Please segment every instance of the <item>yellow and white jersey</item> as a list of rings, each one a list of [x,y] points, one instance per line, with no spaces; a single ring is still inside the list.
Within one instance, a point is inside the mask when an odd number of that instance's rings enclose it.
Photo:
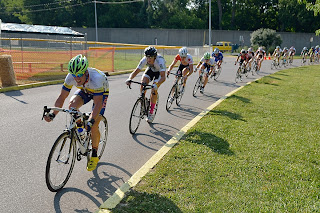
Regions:
[[[73,86],[75,86],[80,89],[89,94],[96,95],[108,95],[109,93],[109,84],[106,75],[102,72],[101,71],[94,68],[88,68],[88,78],[86,82],[84,84],[79,86],[72,75],[70,73],[66,76],[65,81],[63,85],[63,89],[70,91]]]
[[[200,60],[201,63],[205,63],[211,66],[214,66],[215,64],[215,60],[212,58],[211,57],[207,63],[206,61],[203,56]]]

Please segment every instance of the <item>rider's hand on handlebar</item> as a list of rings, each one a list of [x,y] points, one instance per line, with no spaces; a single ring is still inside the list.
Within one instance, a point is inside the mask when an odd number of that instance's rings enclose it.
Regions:
[[[129,87],[131,85],[131,81],[132,81],[129,77],[126,81],[126,83]]]
[[[55,119],[55,114],[53,113],[49,113],[47,114],[43,117],[45,121],[49,122],[53,121],[54,117]]]
[[[197,72],[198,68],[196,68],[195,67],[194,72]]]

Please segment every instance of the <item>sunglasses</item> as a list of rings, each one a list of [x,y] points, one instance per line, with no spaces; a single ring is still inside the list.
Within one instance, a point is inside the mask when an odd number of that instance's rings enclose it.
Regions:
[[[85,74],[84,73],[82,74],[76,74],[78,75],[73,74],[71,75],[75,78],[76,77],[81,77]]]

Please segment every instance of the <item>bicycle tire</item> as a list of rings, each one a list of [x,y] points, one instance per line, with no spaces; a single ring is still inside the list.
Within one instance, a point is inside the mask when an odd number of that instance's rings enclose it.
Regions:
[[[245,67],[243,70],[245,76],[248,77],[249,76],[249,72]]]
[[[214,76],[214,80],[217,80],[220,75],[222,67],[220,67],[220,68],[216,70],[216,75]]]
[[[241,68],[239,67],[236,73],[235,82],[237,83],[241,81],[242,81],[241,76]]]
[[[272,71],[274,69],[276,69],[275,61],[272,61],[271,66]]]
[[[169,111],[170,107],[171,107],[174,100],[176,96],[176,93],[175,95],[176,91],[177,83],[175,83],[172,87],[169,93],[166,104],[166,110]]]
[[[130,117],[129,124],[129,130],[131,134],[135,134],[140,124],[141,120],[144,115],[143,111],[144,105],[143,107],[143,102],[142,98],[139,98],[135,103],[132,110]],[[134,122],[135,120],[135,124]]]
[[[201,86],[201,77],[200,75],[196,82],[193,90],[193,95],[195,98],[195,96],[197,92]]]
[[[184,90],[183,92],[181,92],[183,85],[183,83],[181,82],[178,83],[179,85],[180,86],[176,87],[180,89],[180,91],[176,91],[176,105],[178,105],[178,107],[180,103],[183,95],[184,94]]]
[[[106,146],[108,134],[108,124],[107,120],[103,115],[99,123],[99,125],[100,139],[97,154],[98,154],[98,158],[101,159],[102,156]]]
[[[76,156],[76,147],[75,140],[71,138],[69,132],[64,132],[58,137],[52,147],[47,160],[45,177],[46,181],[46,184],[49,190],[53,192],[56,192],[62,189],[65,185],[69,179],[73,170],[75,162]],[[54,181],[53,178],[60,176],[62,176],[62,168],[59,168],[63,166],[64,165],[68,165],[68,166],[66,170],[67,171],[65,176],[58,181]],[[54,172],[54,167],[53,163],[55,162],[57,163],[57,167],[59,167],[57,172]],[[53,156],[57,153],[57,157]],[[64,151],[67,151],[67,153],[64,153]],[[61,141],[63,143],[60,145]],[[61,154],[64,154],[62,157]],[[68,158],[71,157],[71,159]]]

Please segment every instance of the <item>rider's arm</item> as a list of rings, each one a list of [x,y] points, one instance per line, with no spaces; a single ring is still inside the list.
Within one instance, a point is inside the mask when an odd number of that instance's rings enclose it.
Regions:
[[[158,88],[166,79],[165,72],[164,71],[160,71],[160,73],[161,79],[156,83],[157,85]]]
[[[137,68],[130,74],[129,79],[133,80],[132,79],[142,70],[138,68]]]
[[[174,66],[177,62],[177,61],[178,60],[174,59],[169,67],[167,72],[169,72],[167,74],[172,70]]]
[[[193,72],[193,64],[189,64],[189,67],[190,71],[188,75],[189,77]]]

